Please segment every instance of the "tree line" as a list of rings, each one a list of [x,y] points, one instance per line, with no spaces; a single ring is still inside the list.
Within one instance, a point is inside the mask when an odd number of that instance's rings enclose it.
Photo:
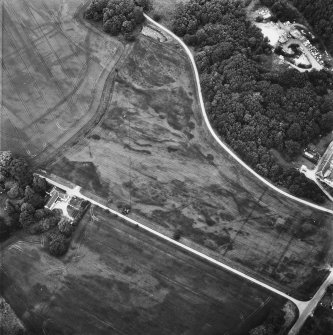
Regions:
[[[97,22],[102,22],[104,31],[115,36],[121,33],[128,40],[132,40],[134,37],[134,32],[139,25],[140,27],[144,19],[143,12],[150,10],[150,4],[149,0],[93,0],[87,8],[85,12],[85,18]]]
[[[15,156],[9,151],[0,152],[0,196],[5,197],[5,216],[0,216],[0,240],[6,239],[17,230],[22,229],[30,234],[44,234],[46,243],[45,245],[50,254],[57,256],[63,255],[68,250],[70,239],[75,227],[78,223],[78,219],[73,223],[69,222],[66,218],[62,217],[62,212],[57,210],[52,211],[44,207],[48,197],[46,193],[50,187],[43,178],[33,174],[26,160],[21,157]],[[87,203],[84,203],[78,215],[80,220],[82,217],[81,212],[85,211]]]
[[[291,160],[301,153],[302,147],[333,129],[333,95],[329,93],[333,86],[332,75],[326,71],[314,71],[301,73],[294,69],[275,69],[270,66],[271,48],[267,39],[263,37],[261,31],[247,19],[243,3],[239,1],[217,0],[190,0],[188,4],[178,6],[173,23],[173,31],[195,50],[195,57],[198,68],[207,110],[211,123],[220,135],[242,158],[247,163],[263,176],[270,179],[278,185],[288,188],[291,193],[321,203],[325,198],[316,185],[294,169],[282,167],[273,154],[272,149],[280,152],[286,160]]]

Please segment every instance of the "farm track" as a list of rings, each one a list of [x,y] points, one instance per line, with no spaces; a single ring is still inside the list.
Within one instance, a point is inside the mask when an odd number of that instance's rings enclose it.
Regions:
[[[113,89],[115,82],[115,71],[113,70],[108,74],[105,85],[103,89],[102,96],[98,107],[96,112],[92,118],[77,132],[68,140],[61,146],[55,150],[51,153],[42,152],[37,158],[32,161],[32,167],[38,167],[42,165],[46,165],[51,164],[54,160],[58,159],[62,152],[70,148],[74,148],[78,146],[81,138],[88,136],[94,129],[98,125],[103,122],[108,106],[112,98],[113,93]],[[131,48],[130,46],[123,51],[115,65],[115,67],[125,61],[126,55],[130,52]],[[103,72],[107,71],[105,68]]]
[[[48,12],[51,18],[54,18],[51,23],[56,27],[54,32],[59,33],[70,43],[68,44],[73,45],[84,53],[86,57],[86,60],[84,64],[81,64],[83,68],[81,71],[85,70],[82,76],[81,74],[77,77],[81,78],[79,82],[75,84],[73,90],[66,95],[62,97],[62,99],[54,106],[48,110],[41,116],[37,120],[36,118],[35,123],[44,118],[63,104],[67,101],[69,97],[73,96],[78,90],[83,82],[84,82],[84,78],[87,73],[87,64],[90,62],[88,61],[95,62],[94,58],[89,57],[89,52],[87,52],[89,44],[89,34],[87,35],[87,39],[85,43],[87,48],[84,48],[66,34],[67,33],[63,30],[61,22],[56,18],[56,14],[49,10],[49,9],[43,0],[42,5],[46,12]],[[39,27],[43,27],[50,26],[50,22],[45,24],[40,24]],[[82,20],[75,20],[78,26],[82,25]],[[78,51],[72,53],[78,58]],[[92,95],[94,95],[96,91],[92,91]],[[92,29],[89,26],[88,28]],[[71,57],[71,55],[67,57]]]
[[[52,82],[53,82],[57,89],[59,98],[60,100],[65,94],[65,93],[57,79],[54,77],[48,65],[47,65],[43,55],[39,52],[37,47],[35,47],[32,52],[37,55],[37,59],[39,59],[43,66],[45,71],[49,74],[50,78],[53,78]],[[60,60],[56,54],[55,51],[48,40],[47,36],[42,32],[42,38],[46,39],[50,48],[51,48],[52,52],[51,54],[55,54],[59,61],[61,67],[64,69],[64,67]],[[67,99],[67,103],[70,110],[72,110],[75,108],[75,104],[71,97],[70,99]],[[44,97],[37,83],[36,84],[32,77],[32,81],[34,83],[34,87],[41,97]],[[19,40],[22,42],[25,47],[25,50],[29,50],[30,46],[27,43],[23,37]],[[22,104],[27,114],[29,109],[26,105],[22,97],[19,97]],[[30,78],[32,74],[28,71],[28,67],[23,59],[23,58],[20,52],[19,55],[29,74]],[[83,69],[82,70],[85,74],[87,70],[87,60],[85,64],[81,64]],[[79,84],[80,76],[74,84],[74,88],[76,85],[79,89]],[[33,124],[37,127],[40,133],[42,133],[37,125],[36,120]],[[17,36],[21,37],[20,31],[16,30]],[[22,140],[22,144],[26,142],[26,140]],[[20,22],[23,27],[22,19]],[[10,13],[13,15],[16,13],[12,12]],[[13,41],[9,42],[14,46],[13,45]],[[79,55],[76,53],[76,58]],[[12,26],[16,28],[13,23]],[[31,116],[30,119],[34,119]],[[13,124],[13,127],[17,128]],[[7,7],[8,12],[10,12]],[[36,22],[37,26],[39,24]],[[52,143],[47,143],[50,145]]]
[[[111,102],[112,98],[116,75],[115,74],[113,79],[112,77],[112,86],[104,87],[102,95],[100,104],[94,117],[82,128],[65,143],[54,152],[46,158],[41,158],[32,162],[33,166],[36,167],[40,165],[45,165],[51,164],[58,160],[61,156],[61,152],[69,149],[74,152],[81,146],[80,140],[85,137],[89,136],[93,132],[95,128],[103,122],[106,111],[107,105]],[[133,48],[133,45],[127,44],[124,48],[113,68],[106,80],[106,85],[110,81],[115,69],[120,67],[126,60]],[[88,23],[83,19],[81,14],[83,8],[88,4],[84,4],[79,7],[74,15],[75,20],[88,29],[90,29],[104,38],[105,34],[98,29],[92,25]],[[108,99],[106,97],[107,91],[111,92],[110,93]]]
[[[49,74],[50,78],[53,78],[52,82],[54,83],[58,91],[58,96],[60,100],[65,94],[58,80],[54,76],[40,51],[36,47],[32,49],[33,51],[38,57],[37,57],[43,65],[45,71]],[[35,21],[37,28],[41,33],[41,37],[44,38],[53,54],[57,59],[59,64],[63,71],[64,73],[64,66],[51,44],[48,38],[39,26],[37,21]],[[75,110],[75,104],[72,100],[72,98],[68,99],[67,98],[67,103],[70,110]],[[28,45],[27,44],[23,38],[21,38],[21,42],[25,44],[26,48],[24,49],[29,50],[30,50],[30,46]],[[24,26],[24,23],[21,19],[20,22],[21,26]],[[18,30],[17,32],[18,36],[22,36]],[[87,63],[80,65],[86,67],[87,67]],[[11,14],[15,16],[15,12],[12,11]],[[28,7],[29,7],[25,2],[23,3]],[[78,53],[74,55],[78,56]],[[74,87],[76,84],[75,82]],[[29,10],[29,8],[26,9]]]
[[[66,95],[59,83],[52,74],[42,54],[38,50],[37,44],[33,51],[38,57],[45,71],[49,73],[49,76],[54,78],[53,82],[57,89],[60,100],[57,105],[53,107],[27,127],[33,126],[37,127],[36,123],[49,115],[57,109],[60,106],[65,103],[67,104],[70,110],[74,110],[77,101],[73,99],[73,95],[78,91],[85,78],[87,73],[89,60],[93,62],[96,61],[89,56],[88,47],[90,34],[88,33],[86,42],[87,48],[83,48],[77,44],[70,38],[66,34],[62,29],[60,22],[55,22],[57,27],[54,31],[61,33],[62,36],[65,36],[71,47],[72,44],[77,47],[76,52],[69,56],[70,58],[74,55],[77,59],[79,55],[78,50],[83,50],[86,58],[84,63],[81,63],[82,67],[80,70],[80,74],[77,80],[74,84],[74,88],[70,93]],[[38,30],[42,35],[38,37],[38,40],[42,39],[46,41],[51,52],[50,54],[55,56],[61,68],[65,70],[62,60],[60,59],[48,38],[41,28],[41,24],[34,18]],[[59,136],[54,140],[45,142],[42,149],[35,154],[31,155],[30,150],[26,150],[24,154],[28,153],[30,157],[35,158],[32,160],[38,160],[39,156],[43,155],[52,149],[59,139]],[[97,78],[94,85],[95,87],[91,92],[93,97],[96,94],[96,87],[102,76],[106,73],[105,68],[99,78]],[[34,17],[34,15],[33,14],[26,2],[24,2],[27,11]],[[21,43],[26,46],[23,49],[30,48],[26,43],[25,39],[21,39]],[[88,110],[92,110],[92,105],[96,102],[92,99],[88,108]],[[25,110],[28,111],[27,107],[24,103],[23,99],[21,99],[22,106],[25,106]],[[36,89],[36,90],[42,98],[43,96],[40,89]],[[49,10],[43,1],[43,6],[48,13]],[[61,135],[62,136],[67,134],[70,132],[70,128]],[[123,55],[117,49],[119,58]],[[20,138],[19,131],[16,129],[17,137]],[[57,116],[55,114],[51,122],[55,120]],[[21,142],[26,144],[26,141],[21,138]],[[22,20],[19,24],[23,25]],[[17,36],[21,36],[19,32]],[[26,62],[24,63],[26,67],[27,68]],[[22,58],[21,54],[18,55]],[[78,21],[78,27],[80,24]],[[96,119],[95,115],[93,119]]]
[[[46,104],[43,93],[42,92],[31,74],[29,70],[29,68],[21,54],[19,51],[18,55],[21,60],[22,64],[24,64],[26,71],[31,79],[30,84],[32,84],[36,90],[42,98],[45,104]],[[23,99],[21,95],[17,93],[12,83],[11,85],[12,87],[12,91],[15,92],[21,103],[24,108],[25,112],[28,114],[31,119],[33,119],[28,107],[27,106]],[[8,40],[11,46],[15,49],[15,45],[13,41],[13,37],[12,33],[4,27],[3,28],[8,35],[10,36]],[[3,64],[3,70],[7,75],[11,82],[13,82],[11,74],[9,70]],[[19,135],[19,130],[15,125],[11,123],[13,127],[16,131],[18,137],[21,137],[22,142],[24,145],[26,141]],[[43,132],[37,124],[35,124],[35,127],[38,132],[38,133],[42,134]]]
[[[53,160],[57,156],[66,148],[74,145],[78,140],[81,136],[85,136],[89,134],[96,125],[100,123],[101,120],[109,102],[110,102],[113,89],[114,83],[115,78],[111,78],[114,76],[114,70],[118,65],[120,63],[124,61],[129,53],[131,48],[129,47],[123,47],[121,51],[117,51],[117,55],[118,59],[111,70],[108,66],[104,68],[99,78],[96,80],[95,85],[96,86],[100,79],[108,70],[110,72],[106,79],[99,105],[97,111],[89,121],[69,139],[57,149],[50,153],[47,151],[50,151],[49,148],[45,148],[37,155],[32,160],[32,166],[34,167],[42,165],[47,164]],[[102,33],[97,29],[91,25],[87,24],[84,20],[80,19],[79,8],[74,15],[75,20],[81,25],[83,24],[87,29],[91,30],[91,29],[101,35]],[[67,130],[61,135],[63,136],[69,133],[71,131]],[[96,92],[96,88],[95,87],[92,92],[93,96]],[[90,103],[90,109],[94,102],[94,101],[93,99]],[[64,35],[65,35],[65,31],[61,30]],[[66,98],[63,98],[63,102],[65,102]],[[110,80],[113,83],[110,86]],[[106,93],[109,91],[109,95]]]
[[[39,87],[38,87],[36,82],[31,74],[28,69],[29,68],[24,59],[21,53],[19,51],[18,55],[28,74],[31,80],[30,84],[32,84],[36,89],[36,90],[42,98],[44,96],[43,95]],[[4,24],[3,29],[6,34],[10,36],[8,40],[11,46],[12,46],[14,50],[15,48],[14,40],[12,32],[7,29],[6,28]],[[22,104],[26,112],[32,120],[32,116],[21,95],[16,92],[15,92],[17,96]],[[4,64],[3,63],[3,68],[5,72],[11,80],[13,83],[12,76],[9,69],[8,70]],[[41,133],[42,133],[41,129],[36,125],[36,129]],[[13,88],[13,92],[16,91],[14,87]]]

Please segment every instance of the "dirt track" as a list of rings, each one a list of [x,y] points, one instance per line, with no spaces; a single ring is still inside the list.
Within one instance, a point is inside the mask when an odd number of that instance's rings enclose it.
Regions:
[[[88,29],[78,20],[73,19],[76,10],[83,2],[79,0],[52,1],[38,0],[28,1],[4,1],[3,40],[4,49],[3,60],[3,107],[4,113],[1,124],[1,150],[9,149],[34,159],[38,163],[44,160],[81,130],[84,126],[93,124],[100,114],[97,110],[100,105],[103,89],[111,79],[110,73],[119,59],[123,54],[124,47],[120,42],[110,37],[107,41],[101,35],[92,29]]]

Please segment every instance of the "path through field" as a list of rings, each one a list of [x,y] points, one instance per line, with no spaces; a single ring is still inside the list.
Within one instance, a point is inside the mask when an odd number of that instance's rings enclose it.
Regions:
[[[124,46],[117,40],[110,37],[106,39],[100,33],[86,28],[74,14],[82,4],[82,0],[36,0],[32,1],[22,0],[13,1],[3,0],[2,36],[3,52],[2,60],[3,66],[1,137],[0,150],[8,149],[40,161],[46,158],[70,139],[99,114],[98,110],[104,88],[113,80],[112,73],[115,65],[124,53]],[[108,88],[108,97],[113,90]]]

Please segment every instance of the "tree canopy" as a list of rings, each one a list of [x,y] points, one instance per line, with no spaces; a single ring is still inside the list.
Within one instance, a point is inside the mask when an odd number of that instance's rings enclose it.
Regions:
[[[146,11],[150,9],[150,4],[148,0],[93,0],[86,10],[85,15],[86,19],[97,21],[102,21],[104,31],[113,35],[117,35],[121,33],[125,36],[126,39],[132,39],[134,30],[144,21],[143,11]]]
[[[81,207],[72,223],[66,218],[62,218],[62,211],[58,209],[52,210],[43,207],[48,198],[46,191],[50,188],[45,179],[33,174],[24,158],[15,156],[10,151],[5,152],[0,152],[0,192],[7,195],[5,202],[5,219],[0,215],[0,241],[9,237],[11,233],[18,229],[22,228],[27,232],[31,234],[40,234],[45,233],[48,241],[46,248],[52,256],[62,256],[68,249],[71,236],[76,226],[82,218],[88,208],[90,203],[86,201],[81,202]]]
[[[10,232],[10,228],[6,223],[3,217],[0,216],[0,241],[4,240],[5,239],[9,236]]]
[[[176,11],[172,28],[186,43],[194,48],[196,61],[199,71],[207,111],[212,125],[225,140],[242,158],[260,174],[283,186],[288,187],[291,192],[321,203],[324,197],[316,186],[297,171],[283,168],[275,159],[272,150],[278,150],[287,160],[291,160],[301,153],[303,147],[329,130],[325,121],[331,118],[325,101],[333,84],[332,75],[325,71],[316,71],[301,73],[294,69],[275,70],[265,65],[271,54],[271,48],[259,29],[248,21],[242,2],[225,0],[190,0],[187,4],[179,6]]]

